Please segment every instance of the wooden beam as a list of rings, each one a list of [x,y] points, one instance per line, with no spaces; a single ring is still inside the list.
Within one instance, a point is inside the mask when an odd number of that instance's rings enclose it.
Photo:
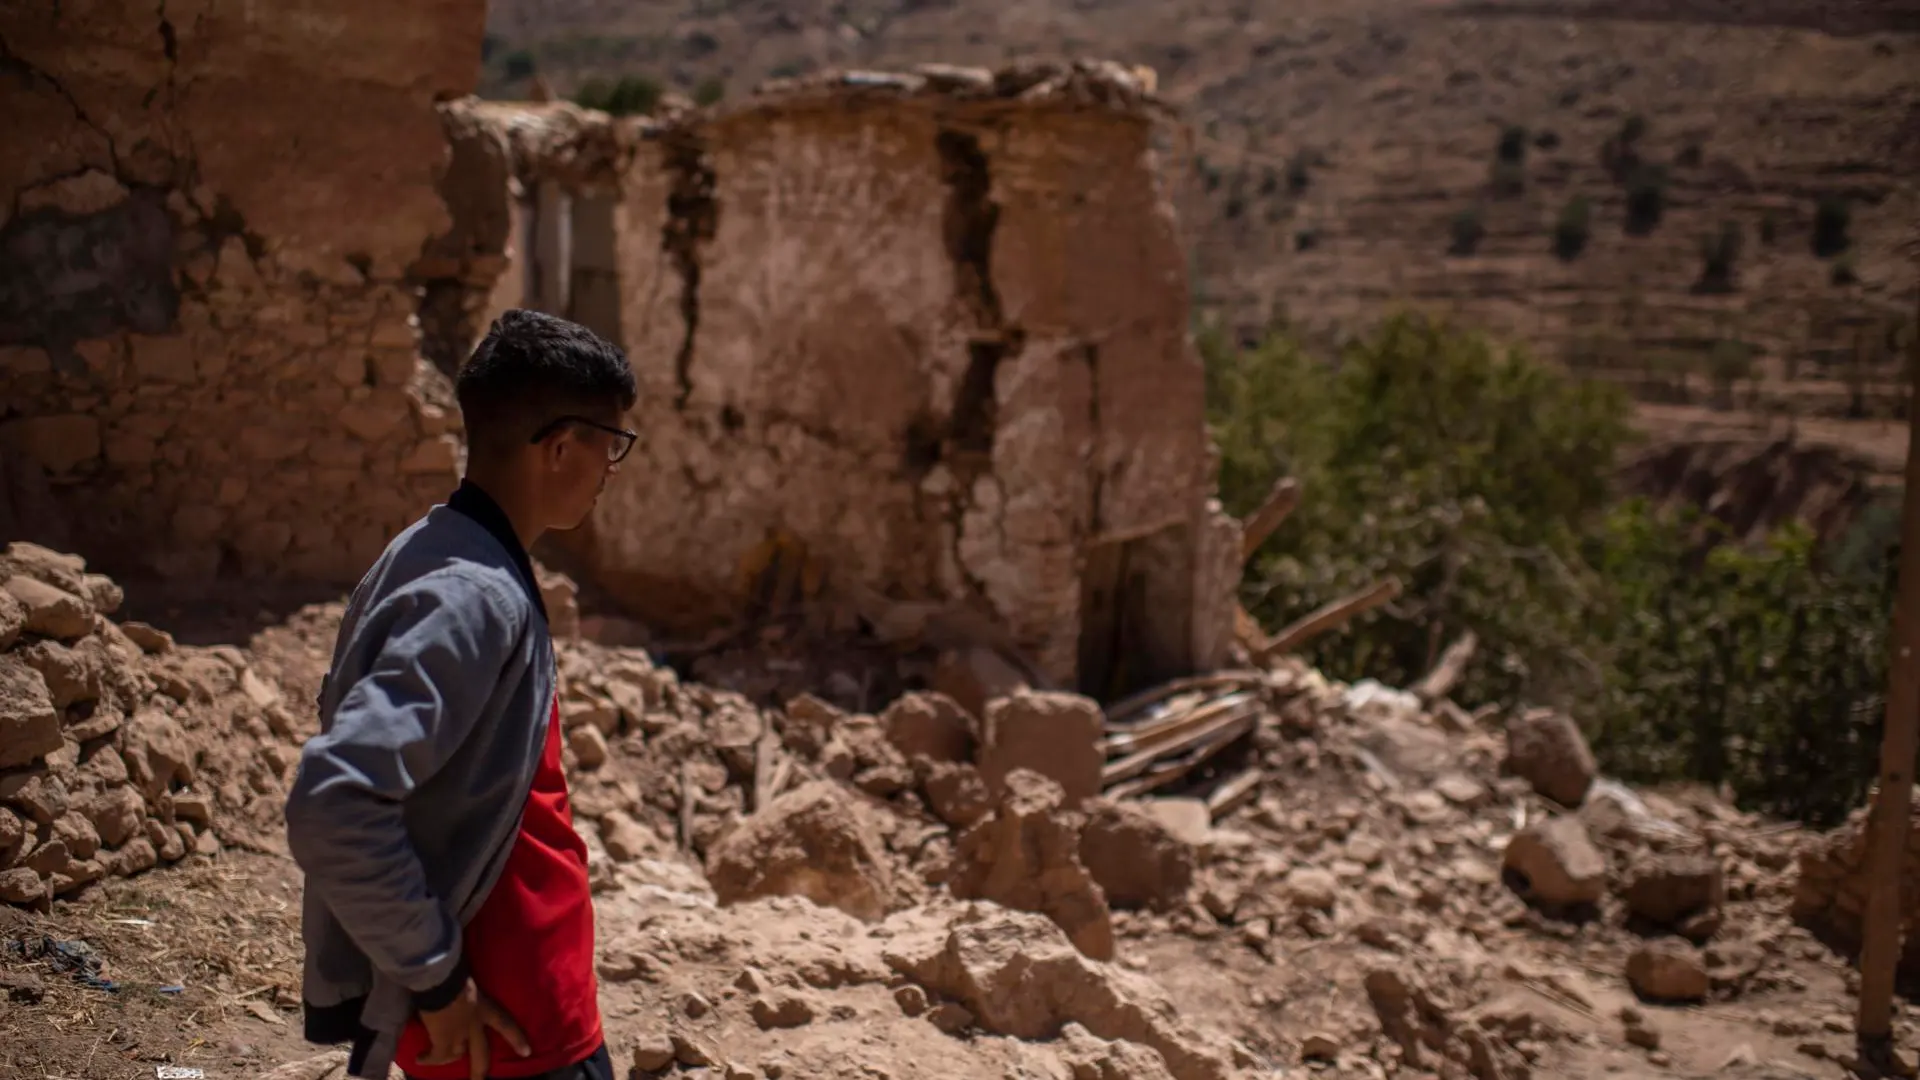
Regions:
[[[1298,481],[1292,478],[1283,478],[1276,483],[1263,503],[1246,521],[1243,527],[1242,563],[1249,561],[1258,549],[1299,505],[1301,490]]]
[[[1295,651],[1320,634],[1339,628],[1358,615],[1389,602],[1400,594],[1402,586],[1398,577],[1390,577],[1361,592],[1326,604],[1286,627],[1272,637],[1267,647],[1257,659],[1261,661]]]
[[[1897,590],[1892,622],[1887,695],[1878,787],[1868,824],[1868,893],[1863,925],[1860,992],[1856,1030],[1862,1059],[1888,1064],[1893,1054],[1891,1024],[1896,969],[1901,950],[1901,864],[1908,836],[1916,752],[1920,747],[1920,633],[1920,334],[1916,334],[1911,349],[1908,445]]]
[[[1447,696],[1458,682],[1477,649],[1477,637],[1470,629],[1445,649],[1433,668],[1409,689],[1425,704],[1429,704]]]

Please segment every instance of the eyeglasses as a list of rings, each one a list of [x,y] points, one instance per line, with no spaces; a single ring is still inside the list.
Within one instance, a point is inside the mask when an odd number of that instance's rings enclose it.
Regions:
[[[566,415],[554,419],[537,430],[530,439],[530,443],[539,443],[567,424],[578,424],[614,436],[607,452],[609,463],[618,463],[628,454],[637,440],[637,432],[607,425],[582,416]]]

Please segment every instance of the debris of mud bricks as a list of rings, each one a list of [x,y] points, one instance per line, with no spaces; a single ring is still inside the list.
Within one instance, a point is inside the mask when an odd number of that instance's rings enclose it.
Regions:
[[[1857,954],[1862,942],[1862,922],[1870,887],[1868,853],[1868,810],[1862,809],[1833,831],[1803,847],[1798,855],[1796,880],[1790,909],[1792,918],[1847,955]],[[1903,981],[1920,981],[1920,805],[1916,805],[1909,821],[1907,853],[1903,861],[1901,879],[1903,947],[1898,967]]]
[[[951,892],[962,899],[988,899],[1009,908],[1043,914],[1056,922],[1080,951],[1097,960],[1112,960],[1115,951],[1112,919],[1104,894],[1078,858],[1082,815],[1064,810],[1061,787],[1048,778],[1024,769],[1016,769],[1004,777],[1004,792],[992,815],[963,834],[957,846]]]
[[[131,875],[195,852],[212,853],[226,841],[272,848],[276,841],[277,799],[295,762],[283,739],[294,726],[278,689],[263,680],[234,648],[198,649],[176,646],[165,633],[138,623],[118,624],[111,619],[122,603],[122,591],[108,578],[89,572],[81,558],[16,541],[0,557],[0,900],[31,905],[67,896],[104,877]]]
[[[1569,716],[1549,710],[1531,710],[1511,720],[1508,727],[1508,771],[1529,781],[1535,791],[1568,807],[1579,807],[1598,773],[1596,763],[1577,725]]]
[[[1064,807],[1073,808],[1100,792],[1102,781],[1104,720],[1100,707],[1090,699],[1074,694],[1025,690],[991,701],[986,708],[984,742],[980,759],[981,772],[991,790],[1004,790],[1010,773],[1026,768],[1054,781],[1061,792]]]

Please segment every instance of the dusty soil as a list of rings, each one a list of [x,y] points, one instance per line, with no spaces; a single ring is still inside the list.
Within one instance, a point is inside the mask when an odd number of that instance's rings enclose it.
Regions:
[[[802,1077],[1389,1077],[1842,1076],[1852,976],[1846,964],[1787,918],[1802,832],[1734,812],[1701,791],[1638,792],[1594,780],[1578,814],[1558,808],[1501,767],[1507,740],[1497,727],[1422,709],[1376,687],[1342,687],[1283,664],[1256,730],[1221,757],[1215,777],[1258,766],[1263,780],[1238,810],[1148,829],[1158,855],[1194,870],[1158,904],[1112,913],[1113,963],[1085,959],[1047,919],[948,895],[970,858],[1002,858],[942,820],[955,806],[896,767],[880,722],[812,701],[765,713],[743,697],[677,680],[634,652],[571,645],[563,652],[577,818],[593,853],[603,1010],[617,1058],[652,1075]],[[85,888],[40,913],[0,907],[0,1077],[136,1078],[164,1063],[202,1068],[206,1076],[337,1076],[339,1059],[298,1041],[298,872],[246,817],[217,852]],[[236,642],[251,670],[276,681],[296,715],[294,741],[313,729],[309,693],[324,665],[337,604],[305,608]],[[1591,839],[1605,877],[1582,910],[1549,907],[1550,876],[1516,879],[1502,862],[1513,836],[1559,820]],[[749,896],[717,866],[770,864],[734,857],[757,830],[805,847],[836,829],[867,854],[809,863],[826,874]],[[1722,897],[1677,924],[1701,946],[1629,916],[1648,864],[1705,856]],[[1689,1005],[1643,1001],[1628,979],[1636,950],[1676,949],[1701,989]],[[1071,836],[1085,818],[1043,798],[1009,821],[1048,881],[1072,868],[1044,837]],[[1178,798],[1122,800],[1158,820],[1180,820]],[[804,824],[790,810],[809,791],[831,795]],[[1017,969],[1025,991],[979,993]],[[1901,1044],[1915,1047],[1914,1012],[1901,1005]],[[1578,858],[1556,848],[1562,871],[1579,876]]]

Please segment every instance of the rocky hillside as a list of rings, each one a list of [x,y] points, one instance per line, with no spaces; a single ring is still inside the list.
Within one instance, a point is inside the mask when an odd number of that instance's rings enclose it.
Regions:
[[[1665,5],[1379,0],[1348,4],[1239,0],[1077,0],[997,5],[922,2],[617,4],[606,0],[494,0],[488,64],[489,93],[517,94],[535,67],[563,94],[593,76],[641,75],[688,94],[745,94],[759,79],[826,67],[894,67],[925,61],[992,63],[1011,57],[1095,53],[1155,67],[1162,91],[1192,122],[1178,148],[1190,164],[1177,179],[1191,236],[1196,298],[1251,332],[1276,315],[1330,339],[1352,331],[1388,304],[1407,300],[1446,310],[1585,365],[1639,372],[1680,367],[1792,382],[1847,366],[1859,351],[1890,375],[1885,337],[1911,316],[1920,192],[1920,5],[1907,2],[1801,5],[1729,0]],[[1847,222],[1819,225],[1822,202]]]

